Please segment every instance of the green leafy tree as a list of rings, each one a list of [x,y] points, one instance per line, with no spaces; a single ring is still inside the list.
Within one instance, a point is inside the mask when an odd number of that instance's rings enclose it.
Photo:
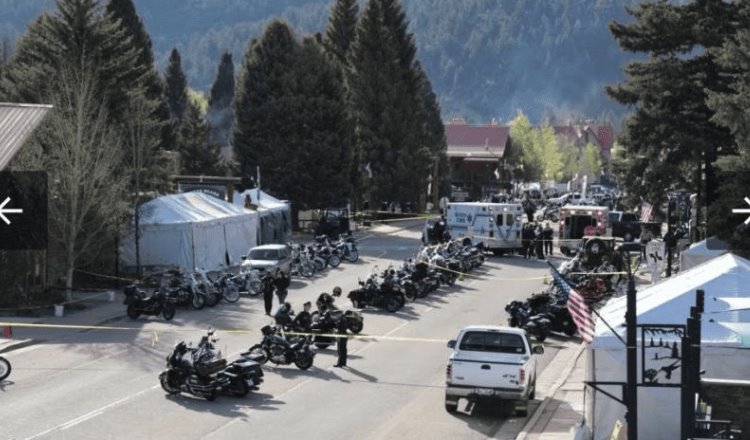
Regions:
[[[588,175],[588,182],[592,182],[600,176],[602,169],[602,163],[600,149],[593,144],[589,143],[583,148],[580,175]]]
[[[227,146],[231,145],[231,131],[233,115],[232,110],[232,101],[235,91],[235,80],[234,65],[231,53],[227,51],[223,53],[215,80],[210,91],[209,105],[207,117],[210,127],[210,134],[209,138],[211,142],[215,142],[223,146]]]
[[[167,69],[165,75],[166,99],[169,107],[170,115],[173,120],[181,121],[184,117],[188,106],[188,88],[186,78],[182,69],[180,52],[174,47],[170,54]]]
[[[647,58],[629,63],[625,68],[626,80],[615,86],[607,87],[607,94],[616,101],[633,109],[633,113],[625,120],[625,128],[619,139],[624,147],[628,166],[621,169],[620,179],[630,196],[639,196],[658,206],[664,201],[670,187],[680,187],[699,193],[699,206],[715,199],[717,183],[713,166],[721,148],[725,153],[732,144],[729,130],[712,121],[713,112],[706,104],[707,92],[725,90],[727,80],[721,71],[711,50],[721,46],[727,36],[731,35],[735,26],[735,3],[705,0],[678,3],[668,2],[643,3],[627,11],[636,21],[630,24],[614,22],[608,27],[624,51],[646,54]],[[707,181],[702,183],[702,173]]]
[[[323,42],[326,51],[341,65],[345,65],[349,48],[353,40],[357,22],[358,8],[357,0],[336,0],[331,11]]]
[[[199,103],[193,99],[189,99],[185,115],[179,126],[178,141],[182,175],[223,175],[225,171],[221,164],[220,149],[220,144],[209,142],[209,126],[205,119]]]

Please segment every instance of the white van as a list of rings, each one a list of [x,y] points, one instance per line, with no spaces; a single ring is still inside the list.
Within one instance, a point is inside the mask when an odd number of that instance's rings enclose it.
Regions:
[[[449,234],[454,239],[469,238],[473,245],[481,246],[497,255],[501,255],[507,252],[512,252],[521,248],[521,237],[523,210],[520,203],[497,203],[468,202],[464,203],[449,203],[446,208],[446,221]]]

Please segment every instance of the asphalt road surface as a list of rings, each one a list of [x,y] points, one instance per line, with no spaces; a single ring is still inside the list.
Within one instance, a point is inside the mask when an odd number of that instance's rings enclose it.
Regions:
[[[161,388],[157,378],[174,343],[182,339],[196,343],[209,325],[217,329],[218,347],[229,361],[261,339],[258,329],[271,320],[263,314],[262,299],[245,297],[235,304],[224,304],[198,311],[181,308],[171,323],[150,316],[131,321],[123,315],[108,325],[133,327],[129,330],[87,330],[60,339],[51,329],[44,342],[12,352],[13,370],[10,380],[0,384],[0,439],[331,439],[447,439],[514,438],[527,420],[513,415],[513,408],[506,405],[467,406],[463,400],[455,416],[444,411],[445,363],[450,352],[445,343],[467,324],[506,324],[505,303],[523,298],[544,287],[538,278],[548,273],[546,263],[517,257],[491,258],[464,280],[407,305],[395,314],[373,309],[365,310],[364,334],[395,336],[399,340],[356,340],[349,342],[349,369],[331,368],[336,361],[335,348],[317,351],[313,368],[302,372],[294,366],[265,366],[265,382],[244,399],[221,395],[213,402],[185,394],[169,396]],[[345,263],[310,280],[294,279],[287,300],[299,311],[304,301],[314,301],[319,293],[340,285],[345,293],[357,287],[358,278],[364,279],[376,264],[381,269],[416,253],[420,245],[418,230],[403,230],[389,233],[368,233],[359,243],[361,258],[358,263]],[[539,375],[561,347],[549,339],[539,360]],[[338,306],[351,306],[345,298],[339,298]]]

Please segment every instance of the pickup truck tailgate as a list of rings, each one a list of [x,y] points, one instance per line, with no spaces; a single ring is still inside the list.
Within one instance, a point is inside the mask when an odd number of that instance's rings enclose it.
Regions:
[[[522,337],[518,335],[483,332],[466,332],[457,348],[451,356],[452,366],[450,382],[456,385],[469,385],[477,387],[510,388],[517,388],[523,385],[524,378],[520,377],[520,371],[529,360],[530,356]]]
[[[519,364],[517,356],[492,356],[491,359],[487,356],[475,356],[482,353],[462,352],[458,352],[453,360],[452,367],[452,383],[456,385],[470,385],[478,387],[503,388],[515,388],[519,387],[519,371],[524,364]]]

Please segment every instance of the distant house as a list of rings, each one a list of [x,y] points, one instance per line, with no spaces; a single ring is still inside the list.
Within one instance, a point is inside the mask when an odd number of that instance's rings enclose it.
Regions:
[[[560,141],[568,143],[582,149],[589,143],[593,144],[599,148],[601,156],[603,162],[608,162],[611,158],[611,154],[614,142],[614,133],[612,128],[609,124],[587,123],[575,124],[571,123],[567,125],[557,125],[552,127],[556,135]]]
[[[497,193],[499,189],[499,180],[498,176],[503,170],[502,160],[509,137],[509,127],[500,125],[495,121],[485,125],[469,125],[462,119],[454,119],[444,124],[447,143],[447,156],[450,161],[453,190],[452,199],[478,200],[488,195]]]

